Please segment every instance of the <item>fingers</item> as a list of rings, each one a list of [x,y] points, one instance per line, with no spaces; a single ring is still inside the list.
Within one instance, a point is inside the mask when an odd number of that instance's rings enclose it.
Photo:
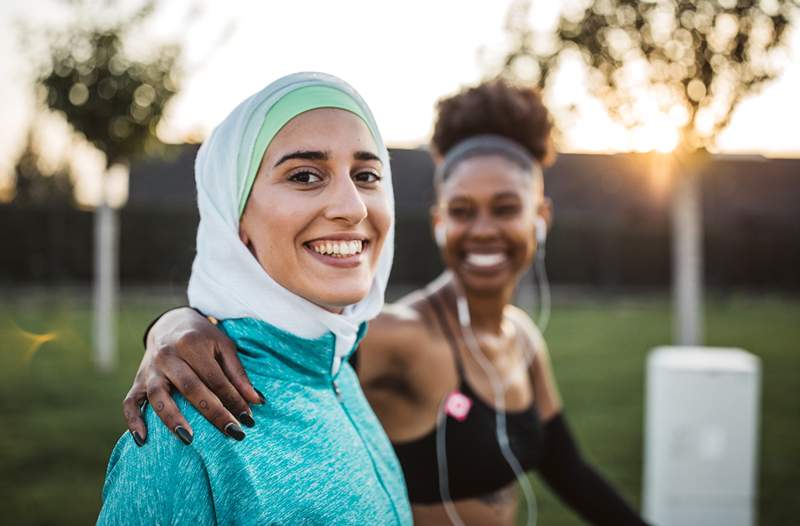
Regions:
[[[191,444],[193,437],[193,430],[175,403],[170,392],[170,384],[167,378],[163,376],[155,374],[151,374],[148,379],[146,385],[147,398],[154,411],[166,426],[186,445]]]
[[[147,428],[141,414],[140,407],[146,399],[146,390],[136,382],[126,396],[122,403],[123,411],[127,426],[136,444],[140,447],[146,442],[147,434]]]
[[[241,422],[247,426],[252,428],[255,423],[252,417],[252,412],[248,404],[241,396],[221,367],[217,360],[213,360],[209,363],[203,363],[192,367],[196,375],[209,391],[221,402],[223,406]],[[183,392],[183,384],[179,384],[182,392]]]
[[[245,435],[234,417],[215,394],[205,385],[194,370],[181,360],[176,359],[167,370],[168,380],[179,389],[185,398],[208,420],[223,433],[237,440],[243,440]],[[164,411],[170,411],[165,404]],[[183,415],[169,415],[176,418]],[[249,416],[249,407],[245,413]],[[250,424],[252,424],[252,417],[250,417]],[[167,423],[166,418],[161,418]],[[220,375],[224,378],[221,370]]]
[[[228,362],[233,359],[242,373],[236,377],[241,384],[241,376],[245,376],[245,383],[249,383],[238,359],[232,342],[221,332],[209,324],[208,331],[204,329],[202,333],[195,331],[187,331],[175,344],[175,352],[168,354],[174,354],[196,373],[196,377],[218,398],[229,412],[235,415],[237,419],[249,427],[254,425],[251,411],[247,401],[220,365],[223,347],[226,351]],[[158,369],[166,372],[170,357],[165,352]],[[183,388],[184,382],[174,384],[180,392],[189,398]]]
[[[254,404],[264,404],[265,400],[262,394],[254,388],[239,359],[235,346],[231,340],[226,337],[222,340],[218,341],[218,360],[224,373],[237,391],[247,402]]]

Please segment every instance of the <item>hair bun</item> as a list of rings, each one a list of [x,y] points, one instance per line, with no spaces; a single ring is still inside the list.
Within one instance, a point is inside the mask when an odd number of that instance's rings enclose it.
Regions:
[[[516,86],[500,78],[484,82],[473,87],[463,89],[457,94],[439,100],[437,104],[437,116],[432,141],[433,148],[443,157],[453,146],[466,139],[476,135],[499,135],[517,142],[529,151],[532,157],[545,166],[552,162],[554,155],[551,133],[553,126],[549,112],[544,105],[539,91],[535,88]]]

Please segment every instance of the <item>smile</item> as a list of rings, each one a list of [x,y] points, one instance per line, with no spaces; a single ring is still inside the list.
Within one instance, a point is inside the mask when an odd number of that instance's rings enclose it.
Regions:
[[[496,253],[469,253],[466,255],[465,262],[469,265],[483,269],[495,267],[504,263],[508,260],[507,255],[501,252]]]
[[[305,245],[318,254],[336,258],[346,258],[361,254],[366,246],[367,240],[320,240],[309,242]]]

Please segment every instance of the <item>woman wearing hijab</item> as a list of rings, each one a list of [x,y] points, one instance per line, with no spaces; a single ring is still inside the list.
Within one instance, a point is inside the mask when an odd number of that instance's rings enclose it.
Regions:
[[[219,320],[218,327],[238,347],[241,366],[259,391],[271,393],[269,404],[256,404],[242,423],[265,422],[245,436],[238,423],[227,423],[224,435],[215,432],[202,413],[209,405],[202,397],[197,411],[180,395],[174,400],[187,419],[167,427],[153,425],[165,406],[157,401],[143,412],[152,429],[147,452],[137,447],[138,439],[128,434],[119,440],[109,462],[98,524],[333,524],[410,524],[411,518],[401,471],[386,435],[366,401],[347,358],[364,335],[367,321],[380,311],[392,258],[393,200],[388,155],[368,107],[354,90],[338,79],[322,74],[297,74],[280,79],[241,103],[215,130],[199,151],[195,167],[200,217],[196,254],[188,290],[190,304]]]
[[[416,524],[515,525],[520,508],[527,509],[528,524],[535,522],[535,504],[527,473],[535,469],[555,493],[588,523],[613,526],[644,524],[635,512],[582,456],[569,429],[542,336],[527,314],[510,304],[520,277],[543,250],[550,204],[544,199],[542,169],[551,161],[550,117],[537,92],[494,80],[439,101],[432,145],[438,163],[435,183],[437,201],[432,213],[433,230],[448,272],[435,281],[386,308],[372,323],[358,353],[358,375],[367,397],[390,438],[403,468]],[[247,417],[247,401],[256,401],[258,396],[238,369],[229,341],[195,310],[183,309],[166,314],[147,335],[147,352],[125,404],[130,429],[143,444],[146,430],[136,416],[136,402],[147,395],[151,403],[169,402],[169,384],[183,392],[214,385],[215,425],[221,430],[238,415]],[[162,416],[169,421],[181,421],[180,412],[170,410]]]

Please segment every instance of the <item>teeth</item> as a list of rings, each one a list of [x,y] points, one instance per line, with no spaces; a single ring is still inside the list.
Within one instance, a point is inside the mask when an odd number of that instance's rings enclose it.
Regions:
[[[356,240],[352,241],[324,241],[311,244],[310,247],[316,252],[320,254],[336,257],[346,257],[361,253],[363,249],[363,242],[360,240]]]
[[[466,258],[466,262],[469,264],[480,267],[489,267],[500,264],[506,260],[506,256],[502,253],[486,254],[469,253]]]

